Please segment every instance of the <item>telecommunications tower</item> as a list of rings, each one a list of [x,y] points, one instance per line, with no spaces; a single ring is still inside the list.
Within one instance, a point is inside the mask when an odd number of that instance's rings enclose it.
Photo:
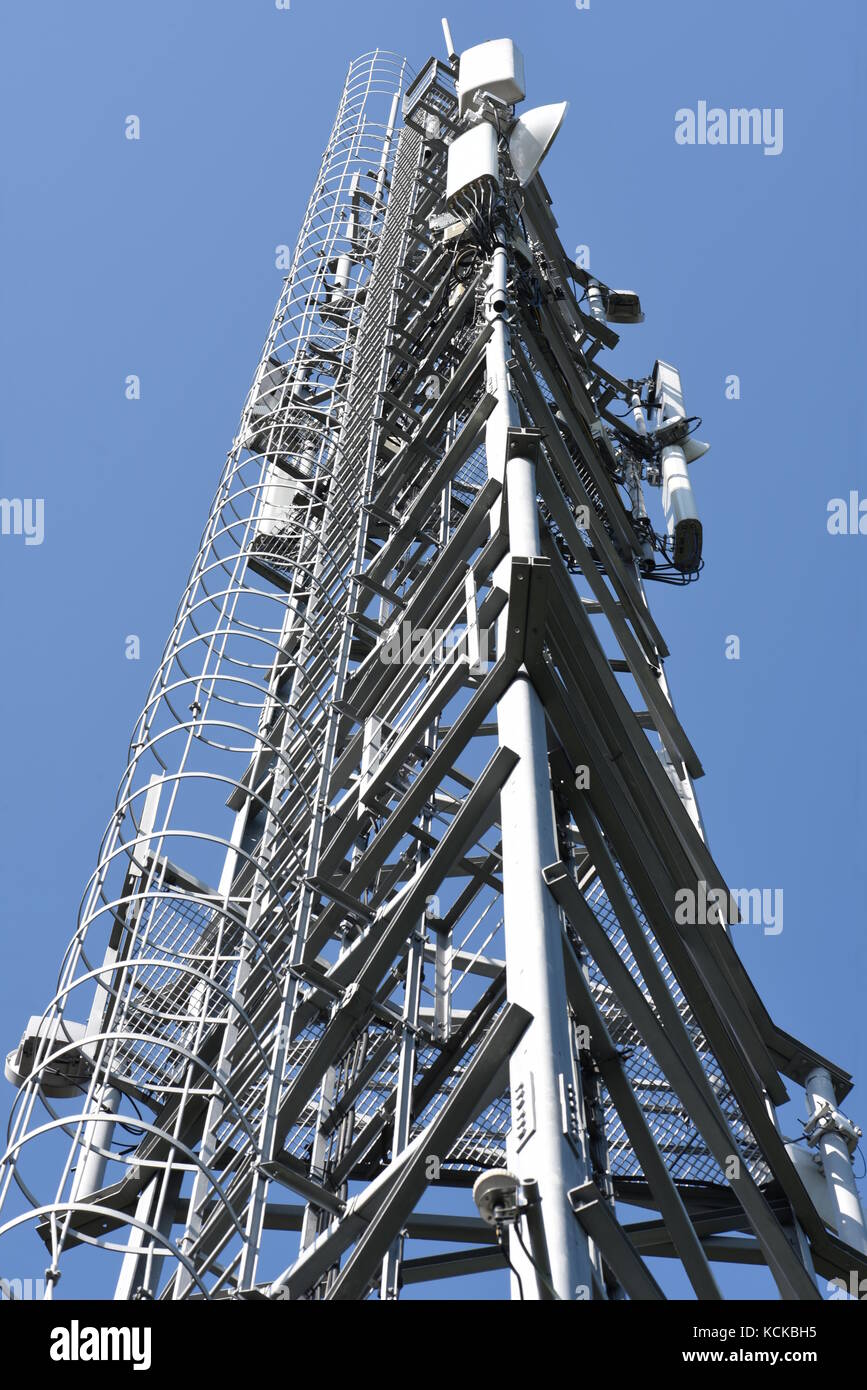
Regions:
[[[691,583],[701,571],[702,530],[690,481],[702,453],[676,368],[659,360],[640,378],[622,378],[610,363],[620,327],[642,320],[638,295],[609,287],[565,252],[539,166],[564,119],[565,104],[525,108],[523,57],[507,38],[455,53],[446,23],[447,63],[431,58],[415,77],[403,60],[377,50],[352,63],[294,256],[163,657],[132,737],[127,768],[53,996],[7,1057],[6,1077],[18,1087],[2,1169],[0,1241],[28,1225],[45,1244],[48,1298],[111,1290],[118,1299],[393,1299],[411,1285],[503,1269],[502,1289],[525,1299],[661,1299],[648,1256],[676,1259],[699,1299],[719,1299],[719,1262],[765,1263],[783,1299],[818,1300],[823,1281],[867,1274],[867,1237],[850,1159],[860,1133],[840,1110],[852,1078],[772,1023],[726,931],[738,908],[710,852],[692,784],[703,768],[674,710],[663,668],[668,651],[646,598],[653,582]],[[807,1092],[804,1133],[787,1138],[775,1115],[795,1087]]]

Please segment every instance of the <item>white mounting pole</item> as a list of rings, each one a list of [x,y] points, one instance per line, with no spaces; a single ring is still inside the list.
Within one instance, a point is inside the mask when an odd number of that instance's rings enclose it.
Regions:
[[[94,1100],[93,1111],[95,1118],[87,1121],[83,1129],[80,1154],[70,1202],[86,1202],[102,1185],[115,1123],[114,1117],[118,1109],[120,1094],[114,1087],[104,1087],[100,1100]]]
[[[507,968],[507,998],[527,1010],[533,1020],[510,1060],[512,1124],[507,1143],[509,1167],[521,1182],[536,1180],[541,1201],[540,1212],[554,1289],[561,1299],[589,1298],[592,1277],[587,1241],[571,1209],[566,1193],[585,1179],[584,1165],[567,1132],[568,1099],[575,1077],[563,967],[562,930],[557,909],[542,879],[542,869],[558,859],[552,810],[544,709],[526,670],[521,670],[498,704],[498,738],[520,757],[501,793],[505,951]],[[518,409],[511,391],[507,365],[510,353],[507,320],[507,250],[503,229],[494,252],[487,312],[494,329],[487,350],[488,387],[499,400],[487,424],[486,451],[490,475],[506,479],[510,552],[502,567],[506,585],[512,556],[541,556],[534,461],[522,456],[506,460],[508,430],[519,425]],[[510,1260],[520,1274],[525,1299],[539,1298],[536,1271],[516,1240],[510,1240]],[[498,624],[498,648],[502,652],[509,614]],[[529,1250],[528,1230],[521,1235]]]
[[[833,1206],[837,1214],[837,1231],[841,1239],[863,1254],[867,1254],[867,1229],[853,1171],[847,1133],[857,1135],[858,1131],[839,1113],[830,1072],[824,1066],[816,1066],[807,1077],[805,1084],[808,1110],[812,1119],[819,1111],[824,1111],[829,1122],[819,1130],[818,1148],[821,1154],[825,1179]]]

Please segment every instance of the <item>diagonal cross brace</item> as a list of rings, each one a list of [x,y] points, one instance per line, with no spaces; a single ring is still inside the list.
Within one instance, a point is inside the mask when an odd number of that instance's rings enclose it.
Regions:
[[[445,1156],[480,1109],[493,1079],[529,1024],[531,1016],[518,1005],[507,1004],[436,1117],[420,1137],[425,1141],[416,1147],[411,1160],[405,1164],[326,1297],[336,1300],[349,1300],[362,1298],[379,1264],[428,1184],[426,1169],[430,1155]]]
[[[612,1213],[594,1182],[590,1180],[568,1193],[575,1216],[587,1234],[597,1245],[604,1260],[630,1298],[638,1300],[664,1300],[664,1295],[629,1238]]]
[[[698,1298],[715,1302],[722,1297],[699,1238],[657,1145],[626,1074],[618,1051],[598,1010],[580,963],[568,938],[564,935],[563,947],[567,989],[570,1005],[579,1023],[589,1029],[592,1055],[644,1173],[674,1246]]]
[[[546,883],[599,967],[666,1077],[680,1098],[711,1153],[724,1171],[730,1158],[739,1156],[737,1143],[717,1102],[695,1083],[676,1048],[605,931],[572,880],[564,863],[550,865],[542,872]],[[728,1179],[756,1235],[783,1299],[815,1300],[821,1297],[815,1284],[790,1245],[782,1227],[741,1159],[739,1176]]]

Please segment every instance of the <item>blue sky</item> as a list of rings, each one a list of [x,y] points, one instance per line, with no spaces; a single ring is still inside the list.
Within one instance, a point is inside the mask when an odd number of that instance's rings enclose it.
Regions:
[[[784,889],[784,932],[736,929],[736,944],[777,1022],[863,1079],[867,1073],[864,1024],[864,537],[827,534],[828,501],[867,487],[862,440],[864,317],[862,148],[864,113],[863,22],[857,1],[762,0],[700,6],[693,0],[592,0],[587,11],[563,0],[531,8],[505,1],[451,8],[457,48],[507,33],[523,48],[531,104],[568,99],[572,107],[544,170],[566,246],[589,245],[591,268],[607,282],[640,290],[647,323],[627,330],[611,363],[620,376],[643,376],[659,356],[680,366],[688,405],[713,448],[692,474],[705,526],[706,567],[699,584],[682,591],[655,586],[650,599],[673,653],[667,669],[678,709],[708,773],[697,785],[714,855],[732,884]],[[281,284],[274,247],[295,238],[350,58],[379,45],[405,53],[416,67],[441,47],[443,2],[273,5],[273,0],[151,0],[148,5],[19,3],[5,9],[3,261],[3,496],[45,499],[45,542],[0,536],[5,672],[0,699],[3,777],[1,1034],[4,1053],[48,998],[125,762],[128,737],[163,646]],[[677,145],[674,112],[699,104],[784,109],[784,150]],[[759,1274],[728,1271],[727,1286],[748,1296],[766,1288]],[[863,1081],[847,1105],[853,1119],[867,1123]],[[141,140],[123,138],[127,115],[140,116]],[[140,376],[141,400],[125,400],[124,379]],[[125,659],[127,635],[140,636],[141,660]],[[740,400],[725,399],[727,375],[740,377]],[[725,659],[728,636],[740,637],[740,660]]]

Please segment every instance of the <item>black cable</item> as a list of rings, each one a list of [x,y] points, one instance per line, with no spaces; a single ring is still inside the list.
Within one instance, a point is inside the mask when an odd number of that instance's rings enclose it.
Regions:
[[[609,412],[615,419],[622,420],[626,419],[628,415],[633,415],[634,408],[630,405],[627,405],[627,408],[624,414],[620,415],[609,409]]]
[[[496,1226],[496,1235],[497,1241],[506,1262],[509,1268],[514,1275],[517,1281],[520,1301],[524,1301],[524,1296],[523,1285],[520,1274],[511,1261],[508,1252],[507,1244],[503,1236],[502,1226]]]
[[[131,1134],[140,1136],[144,1134],[144,1130],[123,1121],[117,1116],[113,1116],[116,1125]],[[143,1115],[138,1105],[132,1096],[128,1095],[126,1097],[135,1110],[139,1120],[143,1120]],[[72,1083],[82,1095],[87,1096],[89,1088],[76,1080],[72,1080]],[[132,1151],[131,1149],[124,1152]]]
[[[543,1284],[555,1300],[559,1301],[563,1301],[561,1297],[553,1287],[545,1273],[538,1264],[522,1240],[518,1227],[519,1223],[517,1221],[514,1227],[516,1238],[522,1250],[529,1261],[536,1271]]]

